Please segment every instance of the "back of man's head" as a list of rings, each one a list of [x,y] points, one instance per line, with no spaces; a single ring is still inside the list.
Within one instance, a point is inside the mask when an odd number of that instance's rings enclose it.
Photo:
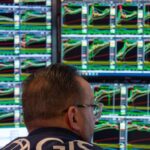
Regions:
[[[75,68],[66,65],[60,64],[54,64],[40,70],[31,75],[24,81],[23,86],[22,102],[23,106],[24,121],[27,126],[36,120],[48,120],[56,117],[62,114],[63,111],[68,108],[68,106],[77,104],[82,98],[82,91],[78,82],[75,77],[80,77]]]

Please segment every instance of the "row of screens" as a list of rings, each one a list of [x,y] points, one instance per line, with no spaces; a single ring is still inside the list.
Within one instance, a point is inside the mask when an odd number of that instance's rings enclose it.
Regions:
[[[94,96],[98,99],[98,102],[102,102],[104,104],[103,111],[102,115],[107,116],[105,115],[130,116],[149,116],[150,114],[150,84],[132,84],[110,83],[96,84],[96,83],[91,85],[94,92]],[[0,97],[0,104],[1,106],[6,105],[15,105],[20,104],[21,94],[21,85],[16,83],[13,84],[9,83],[10,84],[2,83],[4,84],[0,84],[0,92],[1,90]],[[24,74],[20,74],[22,78],[25,78]]]
[[[133,150],[134,147],[137,150],[149,149],[150,143],[150,136],[149,132],[150,128],[150,120],[148,119],[128,119],[116,118],[110,117],[112,118],[106,118],[102,117],[100,121],[96,123],[94,135],[93,139],[95,143],[103,148],[105,148],[108,150],[119,150],[120,148],[125,149],[130,148]],[[5,110],[1,110],[0,115],[0,128],[3,129],[7,126],[7,128],[11,128],[14,127],[14,129],[19,127],[20,128],[16,131],[19,132],[24,125],[22,117],[22,114],[20,117],[19,111],[15,110],[16,111],[10,111]],[[7,139],[10,135],[6,135],[8,136]],[[24,136],[26,135],[21,135]]]
[[[94,138],[94,142],[98,145],[107,150],[148,150],[150,146],[150,132],[149,134],[150,126],[150,120],[130,120],[132,119],[126,120],[110,119],[106,119],[102,118],[99,123],[98,122],[95,128]]]
[[[0,12],[0,30],[51,30],[51,9],[48,7],[44,8],[40,8],[40,7],[35,9],[34,7],[32,8],[20,8],[22,7],[15,8],[11,7],[9,8],[1,9]]]
[[[62,54],[61,58],[63,63],[76,65],[80,70],[116,70],[129,71],[127,70],[134,71],[150,71],[150,40],[147,38],[140,39],[136,38],[111,38],[113,39],[107,38],[76,38],[78,37],[67,38],[63,37],[65,38],[62,38]]]
[[[134,38],[130,38],[126,39],[122,38],[116,38],[112,39],[108,38],[63,38],[62,40],[61,61],[62,63],[74,65],[81,71],[115,71],[126,72],[130,71],[131,72],[138,71],[143,74],[150,71],[150,40],[147,38],[140,39]],[[46,62],[47,61],[51,61],[51,58],[49,60],[41,55],[46,55],[50,57],[53,57],[51,50],[51,38],[50,33],[42,33],[28,33],[24,34],[24,33],[13,35],[15,34],[10,34],[0,33],[0,57],[1,57],[0,61],[3,67],[1,67],[0,72],[3,73],[5,72],[4,70],[6,69],[6,74],[14,74],[14,68],[18,68],[18,66],[22,66],[21,64],[27,60],[36,61],[38,65],[42,61]],[[12,71],[7,71],[6,67],[8,64]],[[34,68],[34,64],[31,63],[29,66]],[[26,55],[25,59],[23,55]],[[16,63],[17,59],[19,61]]]
[[[33,33],[35,32],[25,33],[17,33],[9,32],[11,33],[2,32],[4,33],[0,33],[0,55],[5,55],[22,54],[51,54],[51,33],[49,32],[41,32]]]
[[[150,4],[145,2],[146,3],[142,2],[141,3],[137,2],[131,3],[122,3],[118,1],[118,4],[114,3],[115,4],[106,2],[104,3],[99,2],[95,3],[87,2],[88,3],[79,2],[73,3],[70,2],[62,3],[62,33],[65,34],[150,34],[150,15],[149,17],[150,9]]]
[[[17,5],[15,4],[24,5],[35,5],[46,6],[44,5],[49,6],[51,5],[51,0],[1,0],[0,3],[0,5]]]
[[[4,81],[10,81],[12,82],[17,81],[21,81],[25,79],[30,74],[41,68],[42,68],[51,64],[51,56],[47,56],[39,55],[37,57],[33,56],[29,56],[11,57],[0,57],[0,65],[1,63],[0,70],[0,82]]]
[[[113,115],[138,116],[149,116],[150,114],[150,86],[145,84],[141,85],[132,84],[110,83],[106,84],[105,82],[105,84],[101,84],[93,85],[94,93],[95,97],[101,102],[104,104],[103,111],[102,115],[110,115],[115,114]]]
[[[28,134],[24,126],[21,111],[21,101],[20,103],[21,95],[21,83],[29,74],[34,72],[38,69],[42,68],[50,64],[52,59],[51,46],[51,32],[52,28],[51,23],[52,14],[51,5],[51,0],[0,0],[0,133],[0,148],[2,147],[15,138],[19,136],[24,136]]]

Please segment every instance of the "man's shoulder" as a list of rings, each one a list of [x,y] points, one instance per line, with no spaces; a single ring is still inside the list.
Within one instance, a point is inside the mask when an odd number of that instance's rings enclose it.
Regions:
[[[23,137],[19,138],[17,138],[12,141],[6,145],[6,146],[1,149],[2,150],[10,150],[15,148],[15,150],[26,149],[26,150],[30,150],[30,142],[27,138]]]

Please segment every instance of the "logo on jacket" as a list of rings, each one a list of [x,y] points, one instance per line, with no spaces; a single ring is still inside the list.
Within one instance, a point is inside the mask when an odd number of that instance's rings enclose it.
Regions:
[[[61,139],[57,138],[45,138],[39,141],[34,146],[36,146],[35,150],[47,150],[47,148],[50,148],[52,150],[91,150],[93,147],[93,145],[84,141],[78,140],[76,140],[70,141],[66,143]],[[2,149],[3,150],[11,150],[15,149],[20,150],[28,150],[32,149],[32,143],[30,146],[30,142],[27,139],[23,138],[22,139],[18,139],[14,141]]]
[[[10,150],[14,148],[16,149],[25,150],[30,150],[30,143],[27,139],[21,138],[23,139],[19,139],[14,141],[10,144],[6,146],[3,150],[7,149],[11,149]]]

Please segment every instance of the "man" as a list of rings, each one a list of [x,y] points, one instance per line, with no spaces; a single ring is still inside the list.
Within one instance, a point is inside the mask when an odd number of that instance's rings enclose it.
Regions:
[[[3,150],[30,150],[93,150],[100,150],[101,148],[95,146],[90,143],[92,139],[93,134],[94,126],[96,119],[100,117],[100,113],[101,107],[100,103],[94,104],[94,98],[93,93],[90,86],[88,82],[81,77],[73,67],[61,64],[54,64],[42,69],[31,75],[27,79],[23,84],[22,105],[23,105],[24,121],[29,133],[27,137],[18,138],[13,141],[4,147]]]

